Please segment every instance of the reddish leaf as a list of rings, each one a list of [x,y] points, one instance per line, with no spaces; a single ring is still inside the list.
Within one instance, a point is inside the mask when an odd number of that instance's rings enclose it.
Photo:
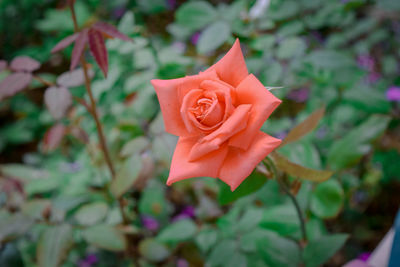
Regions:
[[[74,47],[72,52],[71,61],[70,70],[72,70],[77,66],[82,55],[84,51],[84,49],[88,39],[88,31],[87,29],[83,29],[78,35],[76,39]]]
[[[78,33],[73,34],[63,39],[55,45],[51,51],[51,53],[54,53],[59,51],[67,47],[68,46],[77,39],[78,35]]]
[[[118,31],[118,29],[112,25],[102,22],[97,22],[91,27],[105,34],[115,38],[121,39],[127,41],[132,41],[132,39]]]
[[[279,170],[280,170],[292,176],[311,181],[316,182],[321,182],[326,180],[330,178],[333,174],[333,172],[325,170],[317,170],[308,168],[292,162],[288,159],[282,155],[275,151],[270,154]]]
[[[325,107],[323,107],[315,111],[303,121],[299,124],[294,127],[288,134],[281,144],[281,147],[287,144],[298,140],[313,130],[318,124],[320,120],[323,116],[325,112]]]
[[[32,58],[27,56],[20,56],[13,59],[10,64],[10,68],[15,71],[26,71],[31,72],[38,69],[39,68],[41,64],[39,62]]]
[[[72,103],[72,96],[68,89],[64,87],[50,87],[46,89],[44,96],[45,103],[51,115],[57,120],[58,120],[65,116],[65,114]]]
[[[29,85],[32,79],[32,74],[30,73],[18,73],[20,72],[11,74],[4,79],[0,82],[0,100],[4,99],[4,98],[12,96],[20,91]]]
[[[7,61],[3,60],[0,60],[0,72],[1,72],[5,69],[7,68]]]
[[[99,31],[92,29],[89,32],[89,46],[90,50],[94,57],[97,63],[106,77],[107,77],[108,67],[108,57],[107,52],[102,34]]]
[[[66,127],[63,124],[59,123],[50,128],[45,134],[43,142],[44,142],[43,147],[43,148],[45,152],[49,152],[55,150],[60,144],[64,136],[66,131]]]
[[[89,137],[87,133],[80,127],[78,126],[76,126],[70,129],[70,134],[80,141],[85,144],[88,144],[89,142]]]
[[[78,68],[78,69],[66,72],[60,75],[57,79],[57,84],[67,87],[74,87],[82,85],[85,82],[83,70],[82,68]],[[89,69],[88,72],[89,77],[92,78],[94,75],[94,71],[91,69]]]

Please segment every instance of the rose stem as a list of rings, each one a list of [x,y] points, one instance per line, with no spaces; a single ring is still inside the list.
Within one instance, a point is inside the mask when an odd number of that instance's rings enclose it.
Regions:
[[[295,196],[288,187],[284,180],[279,176],[278,177],[276,167],[275,165],[269,157],[265,158],[265,159],[267,167],[269,166],[273,173],[276,180],[282,189],[289,197],[293,203],[297,212],[297,214],[299,218],[301,229],[302,235],[302,239],[300,243],[300,247],[303,248],[303,242],[307,242],[307,237],[305,224],[305,220],[299,204]]]
[[[95,121],[101,148],[107,165],[109,169],[111,174],[112,180],[116,179],[116,174],[114,166],[111,160],[110,154],[108,149],[104,135],[103,129],[97,111],[97,105],[92,93],[91,84],[88,73],[87,63],[82,53],[80,60],[83,70],[84,74],[85,84],[86,90],[89,96],[91,105],[91,110],[92,110],[91,114]],[[73,3],[74,2],[70,2],[69,6],[71,11],[74,28],[74,32],[79,32],[79,29],[74,8]],[[119,206],[123,220],[124,224],[129,224],[129,221],[124,211],[124,207],[122,198],[118,199]]]

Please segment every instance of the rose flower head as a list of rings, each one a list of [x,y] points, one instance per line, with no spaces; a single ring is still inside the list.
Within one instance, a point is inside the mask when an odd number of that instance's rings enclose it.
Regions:
[[[173,156],[167,184],[170,185],[175,182],[189,178],[206,176],[220,179],[231,187],[233,192],[251,173],[258,163],[262,160],[279,145],[282,141],[260,131],[262,125],[281,101],[268,91],[254,75],[248,73],[248,72],[238,39],[235,43],[225,56],[207,70],[196,75],[170,80],[162,80],[156,79],[151,81],[156,92],[160,104],[166,131],[179,137]]]

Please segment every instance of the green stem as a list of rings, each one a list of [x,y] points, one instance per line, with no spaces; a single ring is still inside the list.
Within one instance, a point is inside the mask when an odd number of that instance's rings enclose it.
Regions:
[[[299,216],[300,225],[302,236],[302,241],[305,242],[307,241],[307,237],[305,224],[305,220],[300,206],[298,200],[297,202],[296,196],[292,193],[290,189],[282,178],[278,175],[277,174],[277,170],[275,166],[275,165],[271,159],[267,157],[264,163],[266,163],[267,169],[269,166],[273,173],[276,180],[280,186],[283,191],[288,195],[294,205],[297,212],[298,218]]]

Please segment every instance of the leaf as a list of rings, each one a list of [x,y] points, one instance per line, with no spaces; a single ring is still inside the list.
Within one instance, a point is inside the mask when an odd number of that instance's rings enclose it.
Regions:
[[[170,255],[170,251],[164,245],[160,243],[156,240],[151,238],[147,239],[143,239],[139,244],[139,251],[142,256],[152,262],[160,262],[164,260]]]
[[[299,248],[297,244],[293,241],[289,239],[284,238],[273,232],[263,232],[264,238],[257,240],[257,246],[258,252],[262,257],[265,263],[269,266],[279,267],[294,266],[299,266],[301,254]]]
[[[343,169],[351,166],[355,164],[360,160],[362,156],[370,151],[371,147],[370,143],[381,135],[387,127],[391,119],[389,116],[383,115],[372,115],[363,123],[352,130],[339,140],[333,143],[329,150],[327,160],[328,164],[332,169],[337,170]]]
[[[134,154],[124,162],[122,167],[117,173],[116,178],[111,183],[110,189],[113,195],[117,198],[121,196],[130,189],[140,173],[142,166],[142,161],[140,155]]]
[[[204,253],[208,251],[217,241],[218,235],[217,231],[213,229],[203,229],[196,235],[195,240],[195,241],[197,245]]]
[[[90,227],[83,231],[83,236],[86,241],[100,248],[112,251],[124,251],[126,246],[126,241],[124,235],[118,230],[114,226],[104,224],[100,224]]]
[[[112,25],[102,22],[97,22],[91,27],[94,29],[112,37],[127,41],[133,41],[129,37],[122,33],[118,31],[118,29]]]
[[[68,36],[60,41],[56,44],[51,51],[51,53],[54,53],[59,51],[62,50],[68,46],[77,39],[77,38],[79,34],[80,33],[76,33],[69,36]]]
[[[51,129],[47,130],[43,139],[43,148],[45,152],[50,152],[56,149],[60,144],[66,132],[66,128],[63,124],[59,123],[49,128]]]
[[[213,21],[217,17],[217,13],[213,6],[209,3],[205,1],[194,1],[192,2],[184,3],[178,10],[176,13],[176,19],[177,23],[181,25],[194,31],[198,30],[202,28]]]
[[[282,205],[277,205],[264,210],[262,217],[259,224],[263,228],[276,232],[282,236],[286,236],[294,233],[300,230],[300,224],[298,216],[296,211],[293,205],[288,205],[280,204]]]
[[[335,180],[331,180],[324,182],[317,185],[311,196],[310,204],[310,208],[313,213],[317,216],[321,218],[330,218],[334,217],[338,214],[342,207],[344,199],[344,195],[343,190],[340,184]]]
[[[323,108],[318,109],[311,114],[303,121],[299,124],[294,127],[288,134],[281,144],[280,147],[281,147],[289,143],[294,142],[300,139],[307,134],[315,129],[319,122],[323,117],[325,112],[325,107],[321,107]]]
[[[76,87],[84,84],[85,80],[84,73],[82,68],[79,68],[74,70],[62,73],[57,79],[57,84],[68,88],[72,87]],[[90,79],[94,76],[94,72],[91,68],[89,69],[88,70],[88,75]]]
[[[53,86],[46,89],[44,96],[44,100],[47,107],[50,113],[54,118],[54,119],[58,120],[64,117],[69,107],[71,106],[72,102],[72,96],[68,89],[64,87],[57,87]]]
[[[228,23],[223,21],[217,21],[212,24],[205,29],[201,34],[198,41],[196,46],[197,50],[200,54],[204,54],[213,51],[227,41],[231,34],[231,30]]]
[[[28,73],[12,73],[1,81],[0,84],[0,101],[6,98],[6,97],[10,97],[22,90],[29,85],[32,79],[32,74]]]
[[[33,225],[34,221],[29,217],[20,213],[17,213],[5,219],[0,220],[0,243],[3,243],[4,241],[8,241],[18,237],[28,231],[31,226]]]
[[[139,136],[139,137],[133,139],[125,144],[122,148],[120,154],[121,157],[125,157],[133,155],[133,154],[142,152],[145,149],[150,145],[149,139],[143,136]]]
[[[20,56],[13,59],[10,64],[10,68],[15,71],[24,71],[31,72],[35,70],[39,69],[39,68],[41,64],[36,60],[28,56]]]
[[[310,62],[314,65],[314,66],[331,70],[340,68],[347,67],[354,65],[354,63],[351,57],[343,53],[331,50],[320,50],[310,53],[309,56],[305,59]]]
[[[32,218],[38,220],[43,220],[44,216],[43,216],[45,211],[51,211],[51,201],[50,201],[46,199],[34,199],[26,202],[21,206],[21,212],[26,215],[30,216]]]
[[[75,214],[75,218],[79,224],[88,226],[89,225],[93,225],[97,223],[98,223],[105,218],[108,211],[108,207],[105,203],[101,202],[96,202],[98,203],[92,203],[82,206]]]
[[[229,186],[224,183],[220,182],[220,188],[218,196],[218,200],[221,205],[224,205],[232,202],[240,198],[248,195],[260,189],[265,183],[267,179],[264,174],[262,174],[254,170],[251,175],[244,180],[234,192],[232,192]]]
[[[74,47],[72,53],[71,57],[71,61],[70,70],[72,71],[77,66],[84,51],[85,46],[88,41],[88,31],[89,30],[85,29],[81,31],[76,38]]]
[[[173,243],[181,242],[191,238],[194,236],[197,230],[197,226],[196,225],[192,220],[188,219],[181,219],[163,229],[157,237],[157,238],[160,242]]]
[[[66,257],[67,253],[73,242],[73,234],[71,226],[66,224],[62,224],[64,225],[53,226],[46,229],[42,235],[38,243],[37,252],[38,265],[41,267],[53,267],[60,266],[63,261]]]
[[[291,37],[284,40],[279,46],[277,52],[277,57],[280,59],[292,59],[292,58],[300,55],[303,54],[306,48],[306,43],[300,38],[295,37]]]
[[[210,255],[207,260],[207,263],[212,266],[226,266],[225,264],[227,263],[236,252],[237,247],[236,241],[231,239],[224,239],[218,244],[217,244],[211,252]]]
[[[282,155],[275,151],[270,154],[272,157],[277,167],[282,171],[292,176],[311,181],[316,182],[321,182],[326,180],[330,178],[333,174],[331,171],[311,169],[292,162]]]
[[[315,240],[311,240],[304,249],[303,253],[303,257],[306,267],[316,267],[321,266],[335,254],[344,244],[348,238],[348,234],[333,234],[335,235],[323,236]]]
[[[88,36],[89,46],[91,52],[102,71],[105,77],[107,77],[108,69],[108,56],[107,51],[105,45],[104,39],[102,35],[99,31],[91,29]]]

